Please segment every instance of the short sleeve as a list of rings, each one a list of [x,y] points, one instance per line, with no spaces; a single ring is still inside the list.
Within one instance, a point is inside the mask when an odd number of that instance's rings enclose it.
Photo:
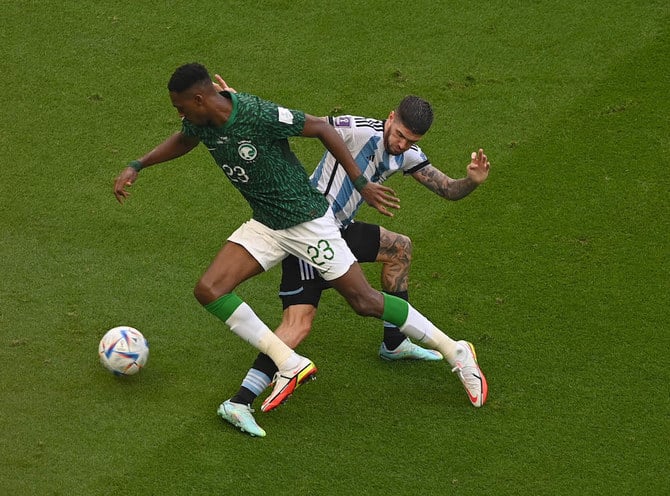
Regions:
[[[402,167],[403,175],[412,174],[431,164],[428,158],[418,146],[414,145],[410,149],[405,152],[404,157],[403,165]]]
[[[266,132],[274,139],[283,139],[302,135],[306,118],[304,112],[297,110],[287,108],[265,100],[260,100],[261,108],[261,115]]]

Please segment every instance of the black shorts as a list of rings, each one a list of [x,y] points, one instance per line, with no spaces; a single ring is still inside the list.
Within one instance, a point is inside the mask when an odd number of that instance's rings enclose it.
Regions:
[[[282,300],[283,308],[293,305],[302,304],[309,304],[317,308],[323,290],[330,288],[330,284],[322,278],[312,266],[294,256],[290,255],[282,261],[282,276],[279,295]],[[343,239],[344,239],[359,263],[373,262],[377,259],[380,243],[380,226],[361,222],[354,222],[341,231]]]

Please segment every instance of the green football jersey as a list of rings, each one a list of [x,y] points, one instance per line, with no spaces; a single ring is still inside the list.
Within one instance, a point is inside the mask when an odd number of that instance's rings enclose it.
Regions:
[[[273,229],[284,229],[323,216],[327,210],[328,203],[324,196],[311,186],[305,169],[289,147],[288,137],[301,135],[305,124],[305,113],[287,109],[249,94],[222,92],[224,96],[232,100],[233,110],[227,122],[219,127],[195,125],[186,119],[182,120],[182,131],[184,135],[196,137],[207,147],[216,162],[232,183],[241,193],[251,206],[254,219]]]

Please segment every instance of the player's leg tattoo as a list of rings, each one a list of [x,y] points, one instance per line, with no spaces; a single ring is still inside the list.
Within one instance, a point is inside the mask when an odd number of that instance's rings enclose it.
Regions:
[[[404,235],[389,231],[382,228],[380,231],[380,246],[377,261],[382,262],[383,266],[381,276],[383,290],[391,292],[399,292],[408,290],[408,280],[412,254],[412,243],[410,238]]]

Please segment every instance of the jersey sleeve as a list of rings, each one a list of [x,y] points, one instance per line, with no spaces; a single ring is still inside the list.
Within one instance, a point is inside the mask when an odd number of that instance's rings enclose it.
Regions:
[[[346,143],[351,143],[355,136],[355,120],[354,116],[348,115],[343,115],[339,116],[328,116],[328,122],[342,138]]]
[[[283,139],[301,135],[303,131],[305,123],[305,113],[299,110],[291,109],[281,106],[269,101],[259,99],[261,110],[261,118],[263,122],[265,132],[267,132],[271,138],[278,139]]]
[[[429,165],[431,165],[429,159],[417,145],[413,145],[405,153],[402,169],[404,175],[412,174],[420,170]]]

